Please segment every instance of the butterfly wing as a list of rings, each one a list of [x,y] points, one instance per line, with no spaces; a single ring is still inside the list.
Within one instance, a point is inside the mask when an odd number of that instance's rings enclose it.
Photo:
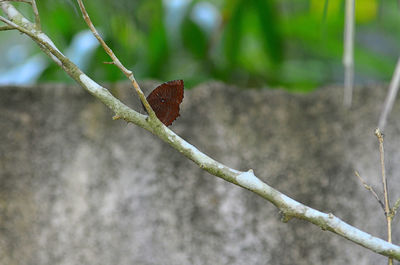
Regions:
[[[174,120],[179,116],[180,106],[184,96],[184,85],[183,80],[174,80],[162,84],[157,87],[147,96],[147,100],[158,118],[159,118],[161,122],[167,126],[171,125]]]

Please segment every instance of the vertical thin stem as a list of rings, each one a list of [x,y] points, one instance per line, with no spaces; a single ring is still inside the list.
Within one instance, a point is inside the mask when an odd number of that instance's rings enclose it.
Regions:
[[[31,0],[32,9],[35,17],[35,25],[36,29],[40,31],[41,30],[41,26],[39,14],[37,7],[36,2],[35,0]]]
[[[391,80],[388,93],[384,103],[383,109],[381,113],[378,126],[384,131],[384,128],[386,124],[388,116],[394,104],[395,99],[400,85],[400,57],[397,62],[395,70]]]
[[[343,102],[346,107],[350,107],[352,102],[352,96],[354,84],[354,39],[355,7],[355,0],[346,0],[345,17],[345,25],[344,44],[344,48],[343,63],[345,72],[344,75],[344,100]]]
[[[387,181],[385,171],[384,157],[383,136],[383,135],[378,127],[375,131],[375,135],[377,136],[379,143],[380,159],[382,175],[382,180],[384,195],[385,217],[386,215],[388,234],[388,242],[392,244],[391,230],[391,226],[392,216],[390,212],[390,208],[389,201],[388,196],[389,198],[387,186]],[[393,259],[389,258],[388,260],[388,264],[391,265],[393,264]]]

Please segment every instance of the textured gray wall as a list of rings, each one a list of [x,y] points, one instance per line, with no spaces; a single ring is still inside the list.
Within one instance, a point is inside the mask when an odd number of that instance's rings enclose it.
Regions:
[[[80,88],[56,85],[46,85],[38,87],[0,87],[0,264],[10,265],[17,264],[49,265],[62,264],[327,264],[384,264],[386,259],[306,222],[293,220],[286,224],[281,222],[279,212],[268,202],[249,192],[208,174],[157,138],[142,129],[122,121],[112,121],[112,112]],[[377,203],[368,192],[364,190],[352,173],[357,168],[368,182],[380,189],[378,144],[373,133],[386,90],[382,87],[367,87],[355,90],[354,105],[350,111],[343,110],[341,103],[342,88],[327,88],[305,95],[291,94],[281,91],[243,91],[217,83],[208,83],[185,92],[182,114],[171,128],[202,151],[231,167],[242,170],[252,168],[260,178],[291,197],[319,210],[333,213],[353,225],[380,237],[385,238],[385,224],[383,214]],[[400,102],[395,107],[385,134],[387,166],[391,196],[396,200],[400,195]],[[138,102],[129,88],[120,85],[112,88],[112,92],[125,102]],[[400,242],[399,217],[394,222],[394,242]]]

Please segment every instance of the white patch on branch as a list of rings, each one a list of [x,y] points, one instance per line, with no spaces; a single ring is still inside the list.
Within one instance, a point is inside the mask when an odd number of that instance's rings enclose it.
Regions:
[[[57,51],[64,56],[58,49],[55,45],[47,35],[41,32],[42,33],[37,34],[38,37],[44,42],[50,45],[53,49]]]
[[[260,179],[255,176],[253,170],[249,170],[249,171],[241,173],[236,177],[236,181],[242,186],[250,189],[251,190],[260,190],[262,189],[264,184]]]
[[[12,5],[6,4],[8,5],[4,5],[1,7],[5,8],[5,12],[10,18],[14,18],[19,15],[19,13]]]
[[[112,96],[109,91],[101,86],[91,79],[86,75],[85,74],[81,74],[79,77],[81,81],[87,88],[90,92],[97,95],[107,96]]]
[[[196,147],[187,142],[178,136],[173,132],[169,130],[165,130],[165,131],[168,135],[168,139],[176,141],[180,141],[179,142],[184,149],[188,151],[191,151],[194,157],[201,159],[205,159],[204,157],[205,155],[199,151]],[[209,161],[203,161],[201,162],[209,163]],[[208,156],[207,158],[209,159]]]
[[[3,3],[2,6],[2,7],[4,11],[7,15],[9,18],[14,19],[20,18],[22,23],[31,25],[32,23],[20,14],[16,8],[10,4]]]
[[[24,17],[23,17],[21,21],[22,21],[22,23],[31,25],[32,23]]]
[[[101,88],[101,86],[96,83],[96,82],[91,79],[86,75],[85,74],[81,74],[79,77],[82,83],[84,83],[88,89],[91,93],[97,94]]]
[[[242,173],[242,172],[228,167],[227,169],[234,174],[238,175]]]

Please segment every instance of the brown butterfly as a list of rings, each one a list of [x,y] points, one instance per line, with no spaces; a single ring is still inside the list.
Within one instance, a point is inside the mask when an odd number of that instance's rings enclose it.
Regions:
[[[183,80],[172,80],[174,81],[169,81],[158,86],[147,96],[147,100],[158,118],[163,124],[167,126],[171,125],[174,120],[179,116],[180,106],[184,96],[184,84]]]

